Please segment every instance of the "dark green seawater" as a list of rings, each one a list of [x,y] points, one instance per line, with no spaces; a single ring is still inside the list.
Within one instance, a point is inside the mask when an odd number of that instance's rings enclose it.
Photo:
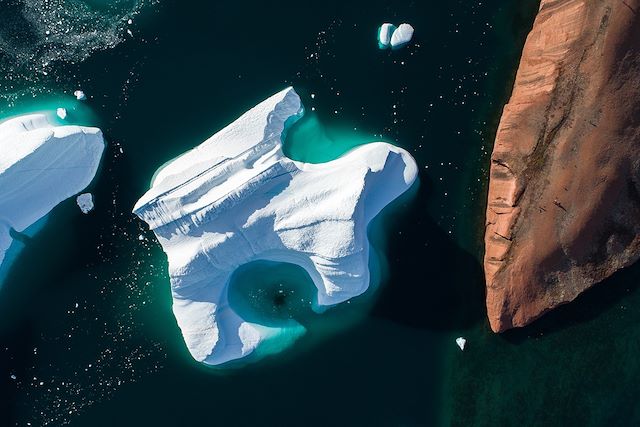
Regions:
[[[582,425],[637,424],[640,420],[637,352],[640,339],[640,267],[631,268],[530,327],[498,336],[491,333],[486,322],[481,264],[483,221],[489,155],[502,106],[508,97],[523,43],[539,5],[537,0],[446,1],[201,2],[122,0],[0,0],[0,113],[2,117],[65,105],[71,122],[101,126],[109,143],[100,173],[90,189],[96,197],[96,211],[83,217],[71,199],[56,207],[37,234],[20,237],[23,247],[0,287],[0,425],[136,426],[163,425],[279,426]],[[222,370],[203,367],[190,358],[172,314],[165,256],[151,233],[130,212],[160,165],[199,143],[263,99],[289,85],[295,86],[307,108],[307,117],[290,132],[285,149],[290,156],[307,161],[326,161],[359,144],[383,139],[409,149],[420,165],[420,184],[376,219],[369,232],[375,250],[372,265],[379,284],[364,296],[317,316],[309,310],[309,288],[304,274],[290,266],[262,264],[249,266],[236,274],[239,301],[278,325],[297,320],[309,331],[285,351],[240,368]],[[412,23],[416,29],[414,44],[398,52],[380,51],[376,40],[377,26],[386,21]],[[90,97],[86,103],[77,103],[70,93],[81,87]],[[460,335],[468,337],[467,351],[460,353],[453,340]]]

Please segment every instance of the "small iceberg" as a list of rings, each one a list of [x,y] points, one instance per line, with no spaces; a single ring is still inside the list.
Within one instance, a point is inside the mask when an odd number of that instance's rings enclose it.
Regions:
[[[300,98],[293,88],[287,88],[262,102],[201,144],[165,165],[157,173],[148,192],[138,201],[133,210],[153,231],[168,257],[174,313],[189,351],[196,360],[213,366],[246,357],[258,349],[257,355],[275,347],[280,351],[306,330],[299,324],[280,328],[247,320],[247,314],[229,302],[229,288],[234,272],[242,266],[257,261],[295,264],[307,272],[314,285],[312,308],[319,312],[364,293],[370,286],[368,224],[383,208],[410,188],[416,179],[418,171],[415,161],[407,151],[387,143],[379,142],[363,145],[328,163],[310,164],[292,160],[284,155],[282,146],[287,130],[305,113]]]
[[[0,265],[12,241],[11,230],[22,232],[45,216],[57,205],[64,200],[80,192],[90,184],[96,174],[105,145],[101,131],[96,128],[76,126],[57,126],[51,123],[45,114],[34,114],[14,118],[0,123]]]
[[[380,49],[387,49],[390,45],[392,35],[396,28],[393,24],[388,23],[384,23],[378,30],[378,40]]]
[[[74,93],[75,98],[80,101],[85,101],[87,98],[85,93],[81,90],[77,90]]]
[[[57,108],[56,113],[56,114],[60,119],[65,120],[67,116],[67,110],[64,108]]]
[[[77,204],[82,212],[83,214],[87,214],[91,211],[92,211],[94,207],[93,196],[91,193],[84,193],[79,195],[76,199]]]
[[[378,29],[378,41],[380,49],[385,49],[390,47],[394,50],[402,48],[411,41],[414,33],[414,28],[409,24],[405,23],[401,24],[397,27],[389,23],[385,23]]]
[[[414,32],[414,28],[410,24],[404,23],[399,25],[397,29],[392,34],[390,43],[392,49],[398,49],[408,44],[412,39]]]
[[[460,349],[462,351],[464,351],[466,344],[467,340],[463,337],[458,337],[455,341],[457,345]]]

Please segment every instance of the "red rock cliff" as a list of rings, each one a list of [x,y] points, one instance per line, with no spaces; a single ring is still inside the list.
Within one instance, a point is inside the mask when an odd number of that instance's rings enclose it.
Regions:
[[[492,154],[486,225],[484,266],[487,286],[487,310],[492,329],[497,332],[526,325],[555,307],[571,301],[583,291],[640,258],[640,0],[542,0],[539,13],[526,42],[511,99],[504,109]]]

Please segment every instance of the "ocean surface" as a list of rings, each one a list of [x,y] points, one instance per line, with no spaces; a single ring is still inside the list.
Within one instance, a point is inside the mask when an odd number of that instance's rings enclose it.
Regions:
[[[231,2],[160,0],[0,0],[0,117],[66,106],[70,122],[102,127],[109,143],[102,166],[92,187],[97,209],[83,216],[72,199],[61,204],[35,229],[18,236],[21,248],[0,284],[0,425],[144,426],[181,425],[259,426],[612,425],[640,423],[638,346],[640,342],[640,267],[632,267],[530,327],[500,335],[491,334],[485,317],[482,239],[489,156],[501,110],[510,92],[522,47],[538,7],[537,0],[505,0],[426,2],[409,1]],[[420,165],[420,183],[377,218],[369,231],[375,254],[372,264],[377,284],[368,293],[319,316],[310,312],[308,278],[298,268],[262,262],[237,272],[237,301],[277,325],[298,319],[309,331],[284,351],[246,366],[220,370],[204,367],[191,359],[172,314],[166,258],[155,238],[130,211],[160,165],[195,146],[260,101],[291,84],[301,96],[308,114],[288,135],[285,152],[296,159],[315,162],[330,160],[359,144],[381,140],[409,149]],[[413,45],[395,52],[377,49],[377,27],[383,22],[410,22],[416,29]],[[81,87],[90,99],[78,103],[71,93]],[[459,335],[468,339],[464,353],[454,342]]]

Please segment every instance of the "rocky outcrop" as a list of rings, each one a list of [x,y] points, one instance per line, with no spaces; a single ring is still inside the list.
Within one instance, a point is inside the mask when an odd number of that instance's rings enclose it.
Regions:
[[[484,261],[487,289],[487,310],[492,329],[497,332],[526,325],[555,307],[573,300],[583,291],[637,260],[640,254],[640,0],[542,0],[539,13],[526,42],[511,99],[505,107],[496,138],[491,164],[485,239],[486,252]]]

